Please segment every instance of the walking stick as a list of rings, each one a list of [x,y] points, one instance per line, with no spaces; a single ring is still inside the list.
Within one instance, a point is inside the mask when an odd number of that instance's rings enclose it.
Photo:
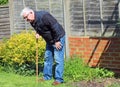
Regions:
[[[38,38],[36,38],[36,82],[38,82]]]

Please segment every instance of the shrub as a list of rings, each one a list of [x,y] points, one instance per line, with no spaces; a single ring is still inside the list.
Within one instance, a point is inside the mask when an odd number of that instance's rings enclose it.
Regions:
[[[0,0],[0,5],[4,5],[8,3],[8,0]]]
[[[22,74],[24,74],[28,72],[28,74],[35,73],[35,65],[36,59],[35,61],[36,57],[36,44],[35,33],[33,32],[23,32],[25,31],[21,32],[20,34],[16,34],[14,35],[8,40],[1,45],[0,50],[0,57],[2,60],[3,65],[5,66],[9,66],[11,68],[15,69],[15,72]],[[43,62],[44,53],[45,47],[45,42],[41,37],[38,41],[38,51],[39,55],[38,53],[39,64],[42,64]]]
[[[67,61],[65,61],[65,71],[64,75],[66,80],[69,81],[69,80],[73,81],[88,80],[92,80],[96,78],[99,78],[112,77],[114,76],[114,73],[110,71],[106,70],[108,69],[98,68],[91,68],[84,63],[82,59],[78,58],[71,58]]]

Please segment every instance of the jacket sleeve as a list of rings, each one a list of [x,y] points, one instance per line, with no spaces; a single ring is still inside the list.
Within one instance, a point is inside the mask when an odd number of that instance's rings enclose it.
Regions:
[[[51,31],[51,33],[54,39],[54,42],[56,42],[60,40],[59,35],[60,30],[59,32],[60,28],[59,30],[60,26],[60,25],[57,21],[53,16],[49,14],[45,14],[42,19],[44,24],[47,26],[48,26],[48,27]]]

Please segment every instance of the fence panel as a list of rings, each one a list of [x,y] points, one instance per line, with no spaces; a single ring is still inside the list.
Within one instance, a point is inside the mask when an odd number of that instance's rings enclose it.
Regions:
[[[120,0],[103,0],[103,17],[104,31],[102,34],[104,36],[120,36],[120,29],[118,25],[117,27],[117,23],[119,19],[119,9],[118,8],[119,2],[118,1]]]
[[[70,10],[70,19],[69,17],[70,23],[70,34],[72,35],[76,35],[74,36],[78,35],[76,36],[80,35],[84,35],[84,26],[83,13],[83,6],[82,2],[79,1],[81,0],[71,0],[70,3],[69,12]]]
[[[10,28],[9,15],[9,7],[7,6],[1,6],[0,9],[0,40],[4,38],[9,38],[10,36]]]
[[[70,0],[70,4],[68,8],[66,9],[69,9],[70,17],[69,16],[70,24],[69,22],[70,26],[70,30],[69,28],[70,34],[72,36],[83,36],[100,37],[113,37],[120,36],[120,29],[118,25],[117,25],[119,17],[119,11],[118,7],[119,3],[119,0]],[[84,2],[85,4],[82,3]],[[85,24],[84,22],[85,19]]]
[[[86,31],[86,35],[89,36],[100,36],[102,31],[101,28],[101,23],[100,10],[100,0],[90,0],[88,3],[87,1],[85,7],[86,5],[85,9],[86,7],[86,20],[87,26],[85,27],[87,27]]]

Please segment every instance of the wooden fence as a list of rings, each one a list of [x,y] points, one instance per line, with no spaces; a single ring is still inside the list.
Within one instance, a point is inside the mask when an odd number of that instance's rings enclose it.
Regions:
[[[71,36],[83,36],[100,37],[113,37],[120,36],[120,29],[118,25],[117,25],[119,18],[119,11],[120,6],[119,4],[120,0],[88,0],[66,0],[66,9],[65,7],[67,18],[67,26],[69,30],[68,29],[70,37]]]
[[[116,36],[120,36],[120,29],[118,25],[117,27],[117,23],[119,18],[119,0],[111,0],[107,1],[103,0],[90,0],[89,2],[84,0],[55,0],[44,0],[46,1],[40,0],[9,0],[9,8],[8,6],[0,7],[0,38],[6,38],[10,36],[10,34],[17,33],[25,29],[30,29],[31,27],[29,24],[20,17],[20,13],[22,9],[26,6],[28,6],[33,9],[36,10],[44,10],[48,11],[56,17],[60,23],[64,26],[66,31],[69,36],[90,36],[94,37],[98,36],[99,37],[103,36],[107,37]],[[9,14],[10,16],[10,22],[9,19]],[[10,7],[10,12],[9,10]]]

